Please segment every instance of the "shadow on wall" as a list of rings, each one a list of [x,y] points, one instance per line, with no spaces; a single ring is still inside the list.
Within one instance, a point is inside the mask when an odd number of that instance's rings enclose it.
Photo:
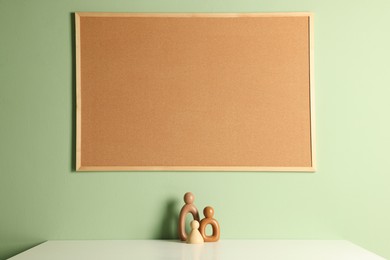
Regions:
[[[179,200],[177,199],[169,199],[167,202],[162,215],[161,221],[158,223],[157,232],[154,237],[156,239],[178,239],[178,221],[180,209],[179,208]]]
[[[46,240],[32,238],[28,239],[24,238],[14,238],[10,236],[11,237],[8,241],[4,241],[0,240],[0,259],[3,260],[7,259],[25,251],[34,247],[44,242]]]

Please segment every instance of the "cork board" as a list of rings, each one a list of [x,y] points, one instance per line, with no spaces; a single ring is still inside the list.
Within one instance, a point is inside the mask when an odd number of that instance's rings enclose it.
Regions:
[[[205,171],[314,171],[314,137],[313,86],[312,15],[308,13],[230,14],[190,14],[76,13],[76,92],[77,98],[76,171],[148,171],[152,170]]]

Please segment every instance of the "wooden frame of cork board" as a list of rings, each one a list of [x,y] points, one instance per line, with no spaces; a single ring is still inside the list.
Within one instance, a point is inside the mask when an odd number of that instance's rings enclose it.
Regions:
[[[76,35],[76,94],[77,98],[76,121],[76,171],[315,171],[314,129],[313,54],[313,18],[311,13],[198,14],[93,13],[75,13]]]

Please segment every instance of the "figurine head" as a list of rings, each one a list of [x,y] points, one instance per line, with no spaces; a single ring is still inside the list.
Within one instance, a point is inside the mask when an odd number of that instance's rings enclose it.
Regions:
[[[192,222],[191,220],[190,226],[191,224],[191,229],[199,229],[200,224],[199,223],[197,220],[193,220]]]
[[[186,194],[185,192],[184,198],[184,202],[187,204],[192,204],[194,201],[194,196],[191,192],[187,192]]]
[[[208,206],[204,208],[203,212],[205,217],[208,218],[213,218],[214,214],[214,209],[210,206]]]

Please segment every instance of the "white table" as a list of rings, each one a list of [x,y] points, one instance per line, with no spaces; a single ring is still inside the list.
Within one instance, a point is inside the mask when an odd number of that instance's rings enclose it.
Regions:
[[[68,241],[48,241],[11,258],[13,260],[133,260],[188,260],[249,260],[253,259],[260,260],[332,260],[383,260],[383,258],[372,253],[345,240],[224,240],[213,243],[207,243],[199,245],[189,244],[172,240],[100,240]]]

